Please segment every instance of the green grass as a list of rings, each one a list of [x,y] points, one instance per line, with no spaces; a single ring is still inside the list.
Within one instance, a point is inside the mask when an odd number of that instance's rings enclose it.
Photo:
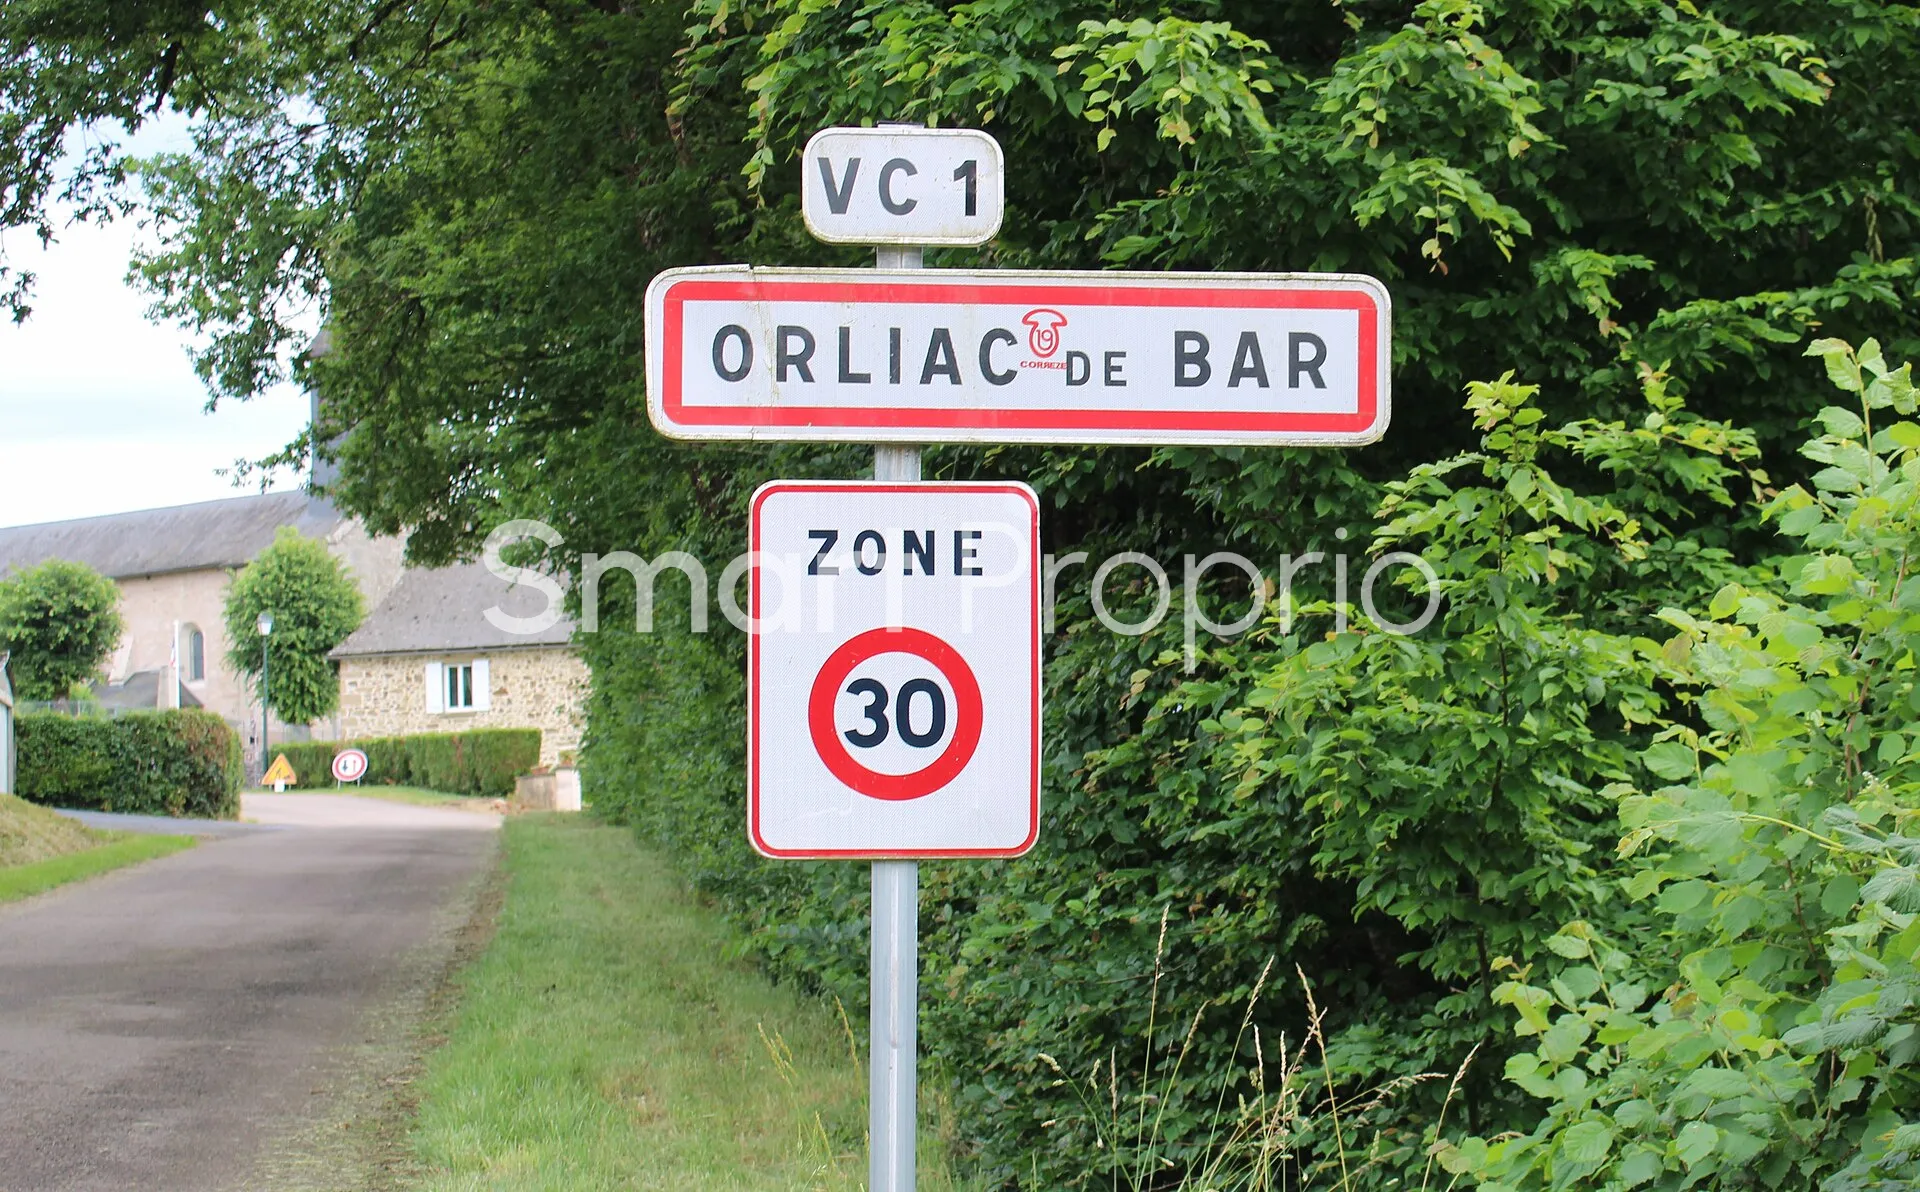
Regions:
[[[39,861],[0,868],[0,904],[38,894],[71,882],[99,875],[114,869],[178,852],[194,845],[196,841],[192,836],[120,834],[102,834],[108,840],[82,851],[66,853]]]
[[[94,830],[77,821],[11,795],[0,794],[0,868],[29,864],[93,848],[109,839],[109,834]]]
[[[535,815],[509,820],[504,829],[505,900],[493,942],[459,979],[460,1002],[446,1042],[427,1062],[414,1138],[420,1189],[579,1192],[620,1189],[703,1190],[856,1189],[865,1185],[865,1063],[852,1057],[849,1027],[832,1007],[773,985],[747,962],[729,959],[737,940],[717,915],[699,906],[661,858],[638,848],[629,832],[577,816]],[[953,1184],[924,1161],[921,1186],[931,1192]]]

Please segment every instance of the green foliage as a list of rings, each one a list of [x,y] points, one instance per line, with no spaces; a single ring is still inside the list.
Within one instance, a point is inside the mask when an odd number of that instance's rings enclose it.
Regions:
[[[327,655],[359,626],[365,615],[364,598],[350,573],[321,540],[305,537],[289,526],[278,529],[273,542],[232,579],[223,614],[229,643],[228,665],[259,682],[264,664],[271,705],[284,724],[306,724],[331,714],[339,705],[338,667]],[[256,623],[261,613],[271,613],[270,659],[264,659]]]
[[[542,737],[539,729],[475,729],[453,734],[428,734],[357,741],[292,743],[278,748],[294,769],[297,787],[320,790],[334,785],[331,768],[334,757],[345,748],[359,748],[367,754],[369,765],[363,784],[417,786],[449,794],[506,797],[514,792],[517,779],[538,766]]]
[[[1553,956],[1495,962],[1512,972],[1495,996],[1515,1012],[1522,1049],[1508,1061],[1505,1076],[1546,1108],[1535,1129],[1510,1140],[1467,1139],[1445,1153],[1446,1166],[1497,1190],[1579,1186],[1851,1189],[1910,1186],[1920,1175],[1920,1003],[1920,832],[1916,832],[1915,647],[1920,639],[1912,561],[1920,540],[1920,431],[1910,365],[1890,370],[1876,345],[1822,340],[1810,348],[1857,407],[1827,407],[1805,455],[1823,465],[1810,488],[1794,485],[1772,499],[1766,515],[1795,548],[1748,582],[1725,585],[1704,609],[1667,608],[1660,616],[1674,635],[1632,644],[1667,673],[1682,709],[1639,756],[1634,781],[1616,788],[1628,869],[1547,943]]]
[[[97,677],[121,639],[124,627],[118,608],[120,595],[116,584],[84,564],[54,559],[0,581],[0,652],[10,652],[8,668],[17,697],[29,700],[62,700]]]
[[[24,714],[17,719],[18,795],[34,803],[68,808],[195,818],[234,819],[238,814],[243,771],[239,737],[225,721],[213,713],[192,709],[136,713],[110,718],[74,718],[52,714]]]
[[[363,781],[388,785],[403,785],[407,783],[409,773],[407,737],[388,737],[355,742],[368,756],[368,771]],[[538,760],[537,742],[533,757]]]

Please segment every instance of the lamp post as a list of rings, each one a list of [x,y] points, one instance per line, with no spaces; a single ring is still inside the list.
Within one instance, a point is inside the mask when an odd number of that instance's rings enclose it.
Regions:
[[[264,775],[270,765],[268,749],[269,685],[269,641],[274,623],[272,612],[261,612],[257,618],[256,627],[262,641],[262,725],[261,748],[262,775]]]

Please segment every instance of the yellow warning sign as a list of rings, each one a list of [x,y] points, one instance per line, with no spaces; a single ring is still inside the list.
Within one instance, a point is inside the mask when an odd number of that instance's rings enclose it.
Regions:
[[[277,786],[282,785],[297,785],[294,769],[284,754],[280,754],[275,759],[263,778],[263,785]]]

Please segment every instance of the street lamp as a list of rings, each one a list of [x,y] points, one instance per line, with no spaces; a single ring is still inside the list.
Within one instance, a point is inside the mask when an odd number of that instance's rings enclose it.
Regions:
[[[270,765],[268,750],[269,689],[268,682],[270,656],[269,651],[269,640],[273,629],[274,621],[272,613],[263,611],[257,616],[256,627],[262,641],[262,725],[261,748],[262,774],[265,774]]]

